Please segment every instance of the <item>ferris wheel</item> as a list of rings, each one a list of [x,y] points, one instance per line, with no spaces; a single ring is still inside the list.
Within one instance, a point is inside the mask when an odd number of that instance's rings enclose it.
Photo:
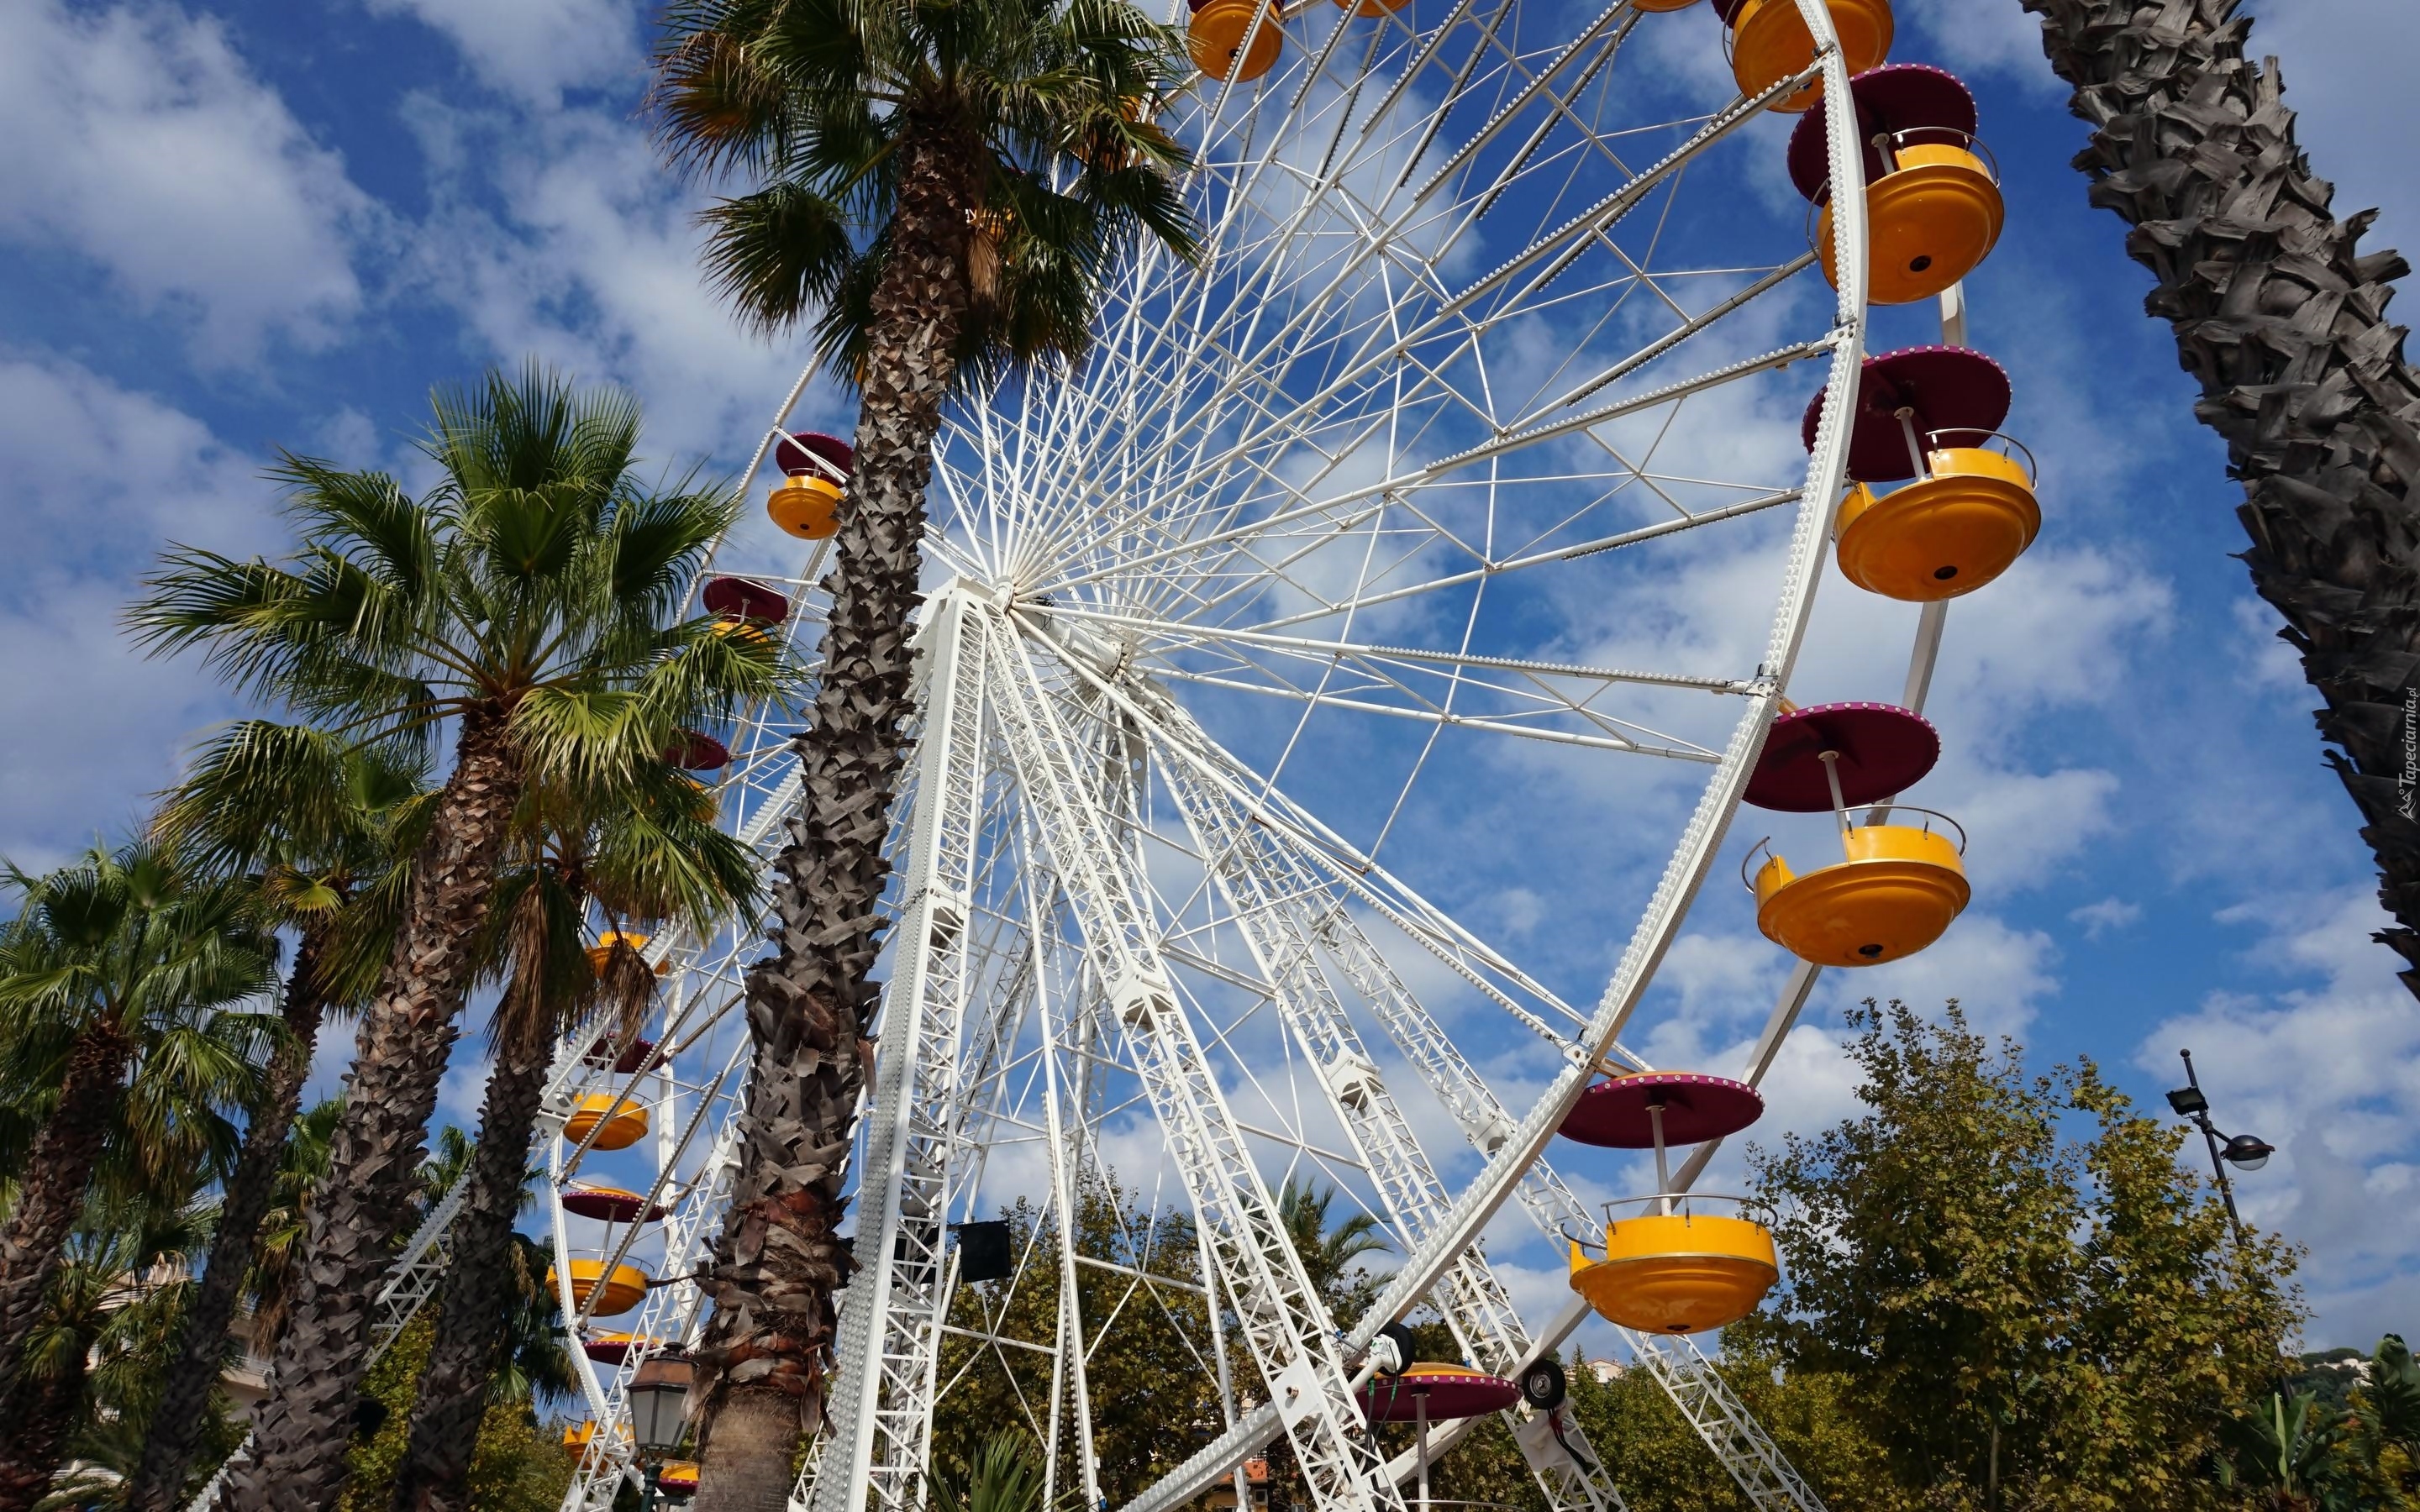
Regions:
[[[1758,1507],[1822,1506],[1690,1341],[1750,1310],[1776,1278],[1771,1235],[1753,1210],[1691,1190],[1717,1141],[1756,1117],[1758,1082],[1821,971],[1898,959],[1940,936],[1968,898],[1954,824],[1898,801],[1940,748],[1920,713],[1948,598],[1988,584],[2040,528],[2029,460],[2001,437],[2007,378],[1964,344],[1961,280],[1999,234],[1997,182],[1963,86],[1934,69],[1891,64],[1885,0],[1623,0],[1594,13],[1533,0],[1209,0],[1179,14],[1202,77],[1160,103],[1206,243],[1195,265],[1144,248],[1113,281],[1089,360],[1071,376],[1010,381],[961,408],[937,452],[911,756],[898,809],[879,1047],[850,1153],[856,1233],[831,1405],[793,1504],[824,1512],[920,1507],[936,1417],[951,1410],[945,1336],[1047,1360],[1025,1426],[1047,1446],[1052,1495],[1105,1508],[1086,1364],[1100,1319],[1062,1300],[1049,1337],[1007,1341],[950,1322],[961,1282],[1076,1297],[1078,1189],[1112,1174],[1192,1214],[1198,1241],[1182,1275],[1131,1274],[1207,1300],[1197,1359],[1221,1398],[1220,1430],[1125,1512],[1198,1504],[1281,1435],[1320,1508],[1389,1509],[1427,1496],[1427,1464],[1487,1412],[1502,1412],[1555,1512],[1620,1507],[1620,1479],[1562,1410],[1552,1353],[1592,1313],[1607,1319]],[[644,1040],[571,1037],[548,1091],[544,1156],[560,1290],[591,1414],[568,1508],[603,1509],[637,1472],[629,1388],[704,1323],[697,1271],[727,1205],[749,1047],[741,973],[761,949],[755,919],[646,945],[665,981]],[[1738,860],[1761,931],[1798,964],[1739,1077],[1651,1067],[1622,1042],[1693,903]],[[1601,995],[1574,1002],[1508,947],[1453,836],[1564,844],[1577,825],[1601,860],[1573,928],[1619,923]],[[799,547],[789,571],[719,570],[701,594],[735,633],[817,643],[822,557],[851,463],[840,439],[784,430],[795,389],[756,453],[782,474],[767,511]],[[1898,701],[1793,708],[1785,696],[1827,560],[1849,585],[1924,607]],[[1349,1328],[1329,1316],[1275,1211],[1290,1178],[1316,1179],[1376,1218],[1398,1264],[1377,1303]],[[766,709],[681,748],[736,833],[769,858],[799,796],[786,711]],[[1570,1262],[1565,1301],[1522,1310],[1481,1242],[1500,1213],[1525,1216]],[[1841,860],[1805,871],[1730,835],[1741,800],[1810,818]],[[1940,305],[1941,341],[1869,358],[1868,301]],[[1625,1169],[1590,1146],[1653,1150],[1655,1190],[1599,1215],[1579,1196]],[[1450,1328],[1461,1361],[1410,1362],[1382,1326],[1424,1304]],[[1005,1262],[962,1239],[1020,1197],[1042,1220]],[[442,1245],[441,1211],[389,1290],[398,1310]],[[1420,1445],[1389,1459],[1366,1426],[1417,1418]]]

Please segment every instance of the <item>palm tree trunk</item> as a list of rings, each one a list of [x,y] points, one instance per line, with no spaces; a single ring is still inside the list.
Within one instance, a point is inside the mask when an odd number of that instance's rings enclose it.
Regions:
[[[929,133],[905,139],[890,261],[875,291],[849,509],[837,540],[820,681],[808,727],[796,740],[804,799],[776,865],[777,953],[748,974],[748,1011],[754,1050],[740,1174],[706,1283],[716,1307],[696,1351],[702,1474],[693,1512],[781,1512],[789,1495],[795,1445],[820,1422],[834,1319],[833,1298],[847,1263],[834,1239],[850,1129],[865,1079],[864,1028],[877,990],[866,980],[879,950],[877,903],[890,871],[883,851],[902,756],[901,729],[910,710],[908,625],[916,593],[932,446],[954,374],[954,349],[969,300],[963,254],[980,148]]]
[[[8,1429],[0,1435],[0,1512],[28,1512],[45,1494],[65,1455],[67,1443],[84,1406],[85,1373],[81,1358],[59,1373],[23,1381],[5,1397]]]
[[[49,1288],[64,1260],[66,1242],[83,1205],[85,1190],[105,1146],[110,1124],[122,1094],[132,1041],[113,1007],[82,1032],[73,1043],[57,1104],[28,1154],[16,1206],[0,1236],[0,1388],[16,1380],[28,1335],[40,1319]]]
[[[469,1512],[469,1467],[504,1336],[504,1316],[513,1286],[511,1235],[524,1188],[531,1138],[549,1068],[551,1044],[543,1042],[508,1047],[500,1057],[486,1089],[469,1191],[454,1226],[435,1340],[418,1385],[408,1445],[393,1487],[393,1512]]]
[[[2408,264],[2394,252],[2358,253],[2373,211],[2338,221],[2329,208],[2334,186],[2314,177],[2297,146],[2274,59],[2255,68],[2243,55],[2250,18],[2232,15],[2237,0],[2022,0],[2042,21],[2045,54],[2074,90],[2071,108],[2095,130],[2074,164],[2091,177],[2090,200],[2129,222],[2128,252],[2158,279],[2146,310],[2172,322],[2182,365],[2202,386],[2195,415],[2223,437],[2247,500],[2238,512],[2254,543],[2245,557],[2256,588],[2279,612],[2326,707],[2315,714],[2326,752],[2359,811],[2381,871],[2381,900],[2397,923],[2376,936],[2405,959],[2405,985],[2420,995],[2420,535],[2412,512],[2412,482],[2420,473],[2420,385],[2383,311]]]
[[[126,1500],[129,1512],[176,1512],[208,1415],[208,1403],[224,1366],[229,1330],[263,1218],[272,1199],[287,1134],[299,1108],[325,1005],[318,969],[328,942],[326,928],[305,928],[284,990],[282,1012],[287,1037],[272,1059],[261,1103],[252,1113],[235,1168],[224,1187],[220,1216],[203,1275],[180,1323],[179,1349],[152,1413],[145,1450]]]
[[[500,712],[481,710],[464,717],[454,772],[440,798],[430,832],[416,855],[403,919],[379,987],[364,1012],[342,1115],[333,1136],[328,1171],[316,1196],[299,1260],[287,1324],[279,1339],[250,1456],[230,1479],[228,1504],[243,1512],[327,1512],[342,1490],[353,1411],[368,1356],[374,1296],[414,1216],[413,1190],[430,1116],[475,964],[473,946],[489,903],[498,857],[522,782]]]

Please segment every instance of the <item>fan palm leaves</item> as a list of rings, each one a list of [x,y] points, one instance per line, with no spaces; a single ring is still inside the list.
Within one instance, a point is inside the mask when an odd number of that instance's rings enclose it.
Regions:
[[[184,1279],[186,1263],[208,1239],[209,1210],[185,1202],[162,1203],[147,1196],[104,1197],[86,1206],[52,1276],[41,1315],[28,1338],[6,1430],[0,1433],[0,1512],[26,1512],[45,1495],[74,1435],[101,1403],[114,1418],[147,1418],[191,1288]]]
[[[136,1180],[182,1193],[209,1147],[228,1142],[228,1127],[211,1102],[239,1106],[252,1092],[252,1057],[275,1021],[234,1008],[274,982],[275,941],[259,924],[251,890],[226,882],[196,878],[174,853],[145,841],[111,852],[95,848],[71,866],[39,877],[8,870],[21,912],[0,933],[0,1019],[6,1019],[7,1053],[18,1070],[47,1063],[59,1068],[25,1159],[14,1206],[0,1231],[0,1392],[19,1386],[24,1350],[92,1182],[114,1141],[127,1151]]]
[[[154,831],[182,845],[198,863],[251,881],[266,912],[299,936],[281,998],[284,1037],[271,1057],[258,1102],[248,1110],[242,1147],[225,1186],[206,1270],[183,1318],[181,1348],[168,1370],[146,1455],[123,1501],[143,1512],[169,1512],[178,1505],[208,1418],[205,1409],[225,1363],[229,1332],[276,1183],[324,1014],[355,1002],[372,984],[391,936],[408,857],[426,825],[431,795],[422,766],[401,750],[360,748],[315,729],[245,720],[209,743],[155,823]]]
[[[582,390],[536,367],[436,393],[423,450],[439,471],[434,486],[414,499],[393,477],[287,454],[275,471],[298,544],[285,559],[240,561],[193,547],[172,549],[126,618],[153,653],[194,652],[231,684],[361,748],[428,755],[450,734],[455,755],[403,886],[392,946],[363,1011],[345,1104],[312,1214],[251,1456],[229,1487],[234,1507],[324,1508],[334,1501],[367,1348],[374,1290],[412,1211],[409,1193],[463,1001],[476,973],[478,943],[514,811],[529,783],[613,780],[652,763],[680,729],[715,720],[777,687],[776,649],[711,633],[711,620],[681,614],[690,579],[734,514],[728,494],[682,478],[651,489],[637,478],[638,405],[617,391]]]
[[[861,390],[849,494],[835,545],[819,689],[798,746],[805,799],[776,864],[777,954],[749,974],[749,1018],[757,1037],[740,1172],[706,1283],[716,1306],[696,1358],[704,1453],[698,1512],[779,1504],[798,1438],[819,1421],[843,1257],[833,1237],[843,1182],[837,1158],[865,1078],[859,1048],[873,1001],[888,812],[896,790],[909,686],[908,617],[917,598],[925,495],[945,401],[964,385],[1081,356],[1106,270],[1140,238],[1189,256],[1194,228],[1169,173],[1180,155],[1149,109],[1172,80],[1174,35],[1120,0],[679,0],[668,11],[653,92],[660,142],[672,162],[705,176],[737,175],[753,182],[707,212],[709,278],[743,316],[770,332],[808,322],[819,361]]]

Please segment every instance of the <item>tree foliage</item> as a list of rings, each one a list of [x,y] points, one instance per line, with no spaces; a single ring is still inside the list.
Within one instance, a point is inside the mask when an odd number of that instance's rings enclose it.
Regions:
[[[2029,1078],[2014,1043],[1989,1044],[1953,1004],[1936,1024],[1896,1003],[1852,1013],[1862,1115],[1750,1156],[1758,1194],[1776,1205],[1785,1282],[1771,1308],[1730,1331],[1731,1347],[1768,1350],[1787,1369],[1837,1376],[1841,1412],[1875,1444],[1897,1482],[1947,1506],[2118,1509],[2221,1505],[2207,1470],[2222,1424],[2279,1377],[2301,1304],[2289,1279],[2297,1255],[2270,1235],[2232,1243],[2224,1210],[2177,1159],[2184,1131],[2141,1117],[2088,1061]]]

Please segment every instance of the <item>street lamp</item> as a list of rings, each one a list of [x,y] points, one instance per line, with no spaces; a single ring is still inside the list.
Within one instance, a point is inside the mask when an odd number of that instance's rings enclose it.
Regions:
[[[688,1360],[675,1356],[659,1356],[642,1363],[627,1389],[634,1441],[647,1469],[644,1512],[652,1512],[662,1490],[660,1480],[665,1459],[680,1446],[686,1425],[686,1404],[694,1370]]]
[[[2225,1166],[2232,1164],[2244,1171],[2256,1171],[2263,1167],[2275,1148],[2248,1133],[2227,1137],[2217,1129],[2209,1114],[2209,1101],[2199,1086],[2189,1050],[2180,1050],[2188,1075],[2188,1087],[2168,1091],[2166,1097],[2172,1111],[2195,1123],[2204,1134],[2217,1181],[2239,1245],[2243,1242],[2244,1234]]]

